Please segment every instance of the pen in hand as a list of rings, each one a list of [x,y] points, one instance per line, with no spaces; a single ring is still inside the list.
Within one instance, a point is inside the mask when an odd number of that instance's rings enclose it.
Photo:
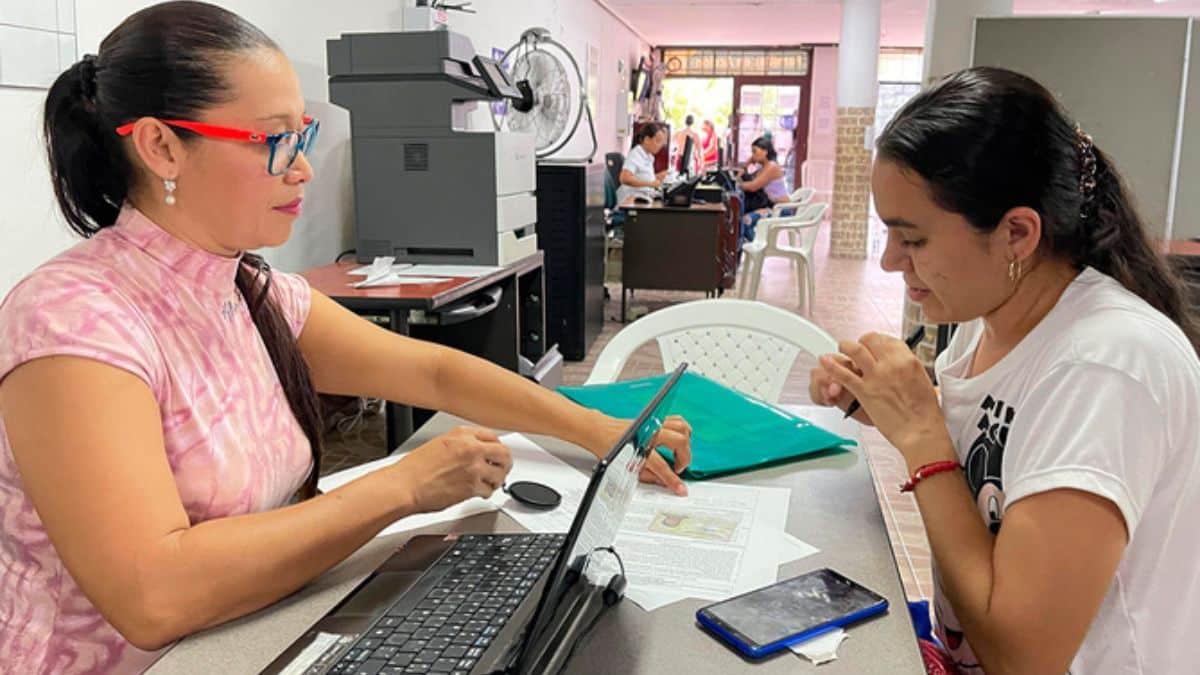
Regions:
[[[910,350],[915,349],[918,344],[924,339],[925,331],[924,325],[919,325],[905,341],[905,343]],[[854,413],[858,411],[861,405],[857,399],[853,399],[845,412],[844,419],[850,418]]]

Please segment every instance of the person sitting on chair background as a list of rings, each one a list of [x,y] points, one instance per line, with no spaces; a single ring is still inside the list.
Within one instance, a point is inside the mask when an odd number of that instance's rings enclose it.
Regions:
[[[660,151],[667,140],[667,132],[664,126],[658,123],[651,122],[643,126],[636,134],[633,147],[628,154],[619,177],[620,186],[617,191],[617,204],[621,205],[628,197],[639,197],[652,198],[654,189],[662,185],[666,171],[654,172],[654,156]]]
[[[786,202],[788,198],[788,191],[783,179],[784,171],[777,161],[777,154],[771,141],[763,135],[752,142],[750,164],[757,165],[757,169],[747,172],[739,185],[745,194],[745,215],[743,219],[742,237],[746,241],[753,241],[757,222],[762,217],[770,214],[772,206],[777,202]]]

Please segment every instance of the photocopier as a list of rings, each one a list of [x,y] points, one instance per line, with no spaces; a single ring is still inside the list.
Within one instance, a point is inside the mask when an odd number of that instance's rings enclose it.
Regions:
[[[537,252],[535,140],[532,134],[501,131],[467,129],[467,113],[481,102],[522,99],[522,93],[496,61],[477,54],[468,37],[447,30],[415,32],[349,33],[327,42],[330,101],[350,110],[357,259],[368,263],[378,256],[391,256],[401,263],[504,265]]]

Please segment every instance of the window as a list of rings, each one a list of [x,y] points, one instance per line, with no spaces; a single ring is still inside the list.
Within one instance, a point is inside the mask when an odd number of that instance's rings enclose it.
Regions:
[[[662,61],[668,76],[701,77],[728,76],[806,76],[809,68],[810,52],[806,49],[740,49],[664,48]]]

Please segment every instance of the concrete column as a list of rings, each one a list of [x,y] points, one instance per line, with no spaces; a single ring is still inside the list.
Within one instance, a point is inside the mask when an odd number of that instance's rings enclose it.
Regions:
[[[982,16],[1008,16],[1013,14],[1013,0],[929,0],[923,60],[923,80],[927,84],[938,78],[971,65],[975,18]]]
[[[975,18],[982,16],[1007,16],[1013,14],[1013,0],[929,0],[924,50],[923,79],[926,85],[945,75],[971,66]],[[905,297],[901,332],[905,336],[910,335],[917,325],[922,323],[926,324],[926,338],[916,353],[928,366],[932,366],[936,345],[937,325],[926,322],[920,306]]]
[[[878,80],[881,0],[845,0],[842,4],[842,26],[838,52],[838,81],[836,162],[832,211],[831,254],[836,257],[863,258],[867,257],[869,228],[868,221],[870,191],[869,181]]]

